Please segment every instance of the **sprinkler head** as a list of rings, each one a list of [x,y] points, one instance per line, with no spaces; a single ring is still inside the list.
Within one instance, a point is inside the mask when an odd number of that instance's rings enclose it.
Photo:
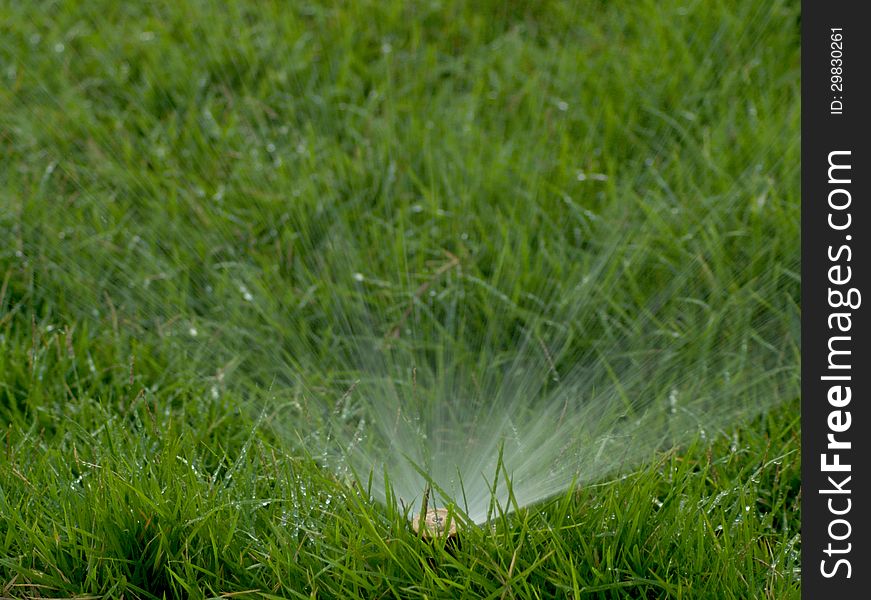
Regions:
[[[448,510],[443,508],[428,509],[424,515],[416,515],[412,521],[412,526],[414,531],[426,539],[431,540],[441,537],[446,537],[448,541],[456,541],[457,535],[456,518],[453,514],[448,525]]]

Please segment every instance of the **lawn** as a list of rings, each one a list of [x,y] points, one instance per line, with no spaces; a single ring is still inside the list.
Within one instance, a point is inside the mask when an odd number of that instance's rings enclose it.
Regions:
[[[789,598],[800,592],[799,254],[800,140],[799,2],[787,1],[297,1],[0,2],[0,582],[0,597],[529,598]],[[489,465],[502,453],[523,466],[503,474],[513,501],[461,529],[458,543],[423,539],[410,528],[410,508],[398,498],[426,474],[398,472],[394,485],[378,469],[415,445],[439,450],[415,459],[435,476],[439,455]],[[445,424],[496,449],[482,458],[459,454]],[[571,438],[561,427],[565,414],[577,433],[571,455],[515,450]],[[605,432],[623,440],[625,453],[608,461],[586,443]],[[393,440],[385,424],[399,405],[423,420]],[[575,394],[600,399],[602,411],[561,403],[553,399]],[[668,416],[677,406],[693,421]]]

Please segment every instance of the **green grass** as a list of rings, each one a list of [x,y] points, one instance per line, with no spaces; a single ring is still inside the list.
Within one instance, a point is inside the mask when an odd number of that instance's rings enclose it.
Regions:
[[[0,2],[0,465],[0,596],[198,597],[231,594],[254,597],[539,598],[782,598],[799,596],[799,402],[788,384],[774,411],[673,450],[651,450],[648,462],[614,481],[574,487],[553,499],[466,530],[453,550],[416,538],[401,507],[372,503],[365,490],[324,468],[316,446],[287,438],[259,409],[301,397],[294,373],[308,373],[310,389],[336,392],[353,379],[351,331],[399,332],[399,343],[421,342],[434,363],[443,358],[431,345],[449,337],[456,363],[504,365],[525,325],[572,313],[555,367],[562,374],[602,339],[619,343],[649,330],[668,332],[676,353],[695,359],[717,355],[721,332],[777,348],[793,382],[798,375],[799,7],[797,2],[298,2]],[[592,274],[581,311],[573,314],[573,284]]]

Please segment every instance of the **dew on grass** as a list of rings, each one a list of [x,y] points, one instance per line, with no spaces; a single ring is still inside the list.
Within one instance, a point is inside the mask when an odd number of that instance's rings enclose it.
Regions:
[[[253,294],[250,291],[244,284],[240,284],[238,289],[242,295],[243,299],[247,302],[253,302],[254,298]]]
[[[81,489],[85,487],[83,483],[84,478],[87,473],[84,472],[71,482],[70,487],[73,490],[77,490]]]

